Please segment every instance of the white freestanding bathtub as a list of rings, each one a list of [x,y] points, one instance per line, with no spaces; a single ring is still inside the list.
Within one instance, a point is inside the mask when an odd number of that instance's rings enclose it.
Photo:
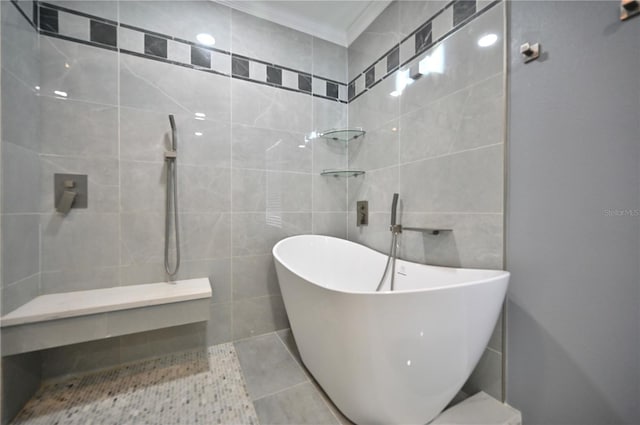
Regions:
[[[395,291],[389,291],[389,281],[380,293],[375,290],[384,269],[387,256],[358,244],[336,238],[312,235],[301,235],[285,239],[276,244],[273,249],[278,278],[291,327],[304,364],[340,410],[356,424],[425,424],[434,418],[456,394],[470,375],[483,353],[499,316],[509,280],[509,272],[493,270],[459,269],[429,266],[397,260]]]

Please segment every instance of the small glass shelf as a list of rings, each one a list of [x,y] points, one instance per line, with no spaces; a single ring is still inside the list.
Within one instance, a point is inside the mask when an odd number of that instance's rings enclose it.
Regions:
[[[331,176],[338,177],[342,176],[351,177],[357,177],[357,176],[365,174],[365,171],[361,170],[323,170],[320,174],[323,176]]]
[[[366,132],[360,128],[354,128],[352,129],[333,129],[325,131],[319,134],[319,137],[330,140],[346,142],[356,139],[364,135]]]

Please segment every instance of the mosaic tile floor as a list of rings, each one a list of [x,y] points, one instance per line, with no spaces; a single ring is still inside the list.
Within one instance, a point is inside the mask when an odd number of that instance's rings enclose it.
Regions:
[[[249,397],[236,352],[232,343],[211,346],[206,350],[184,352],[67,380],[44,384],[13,421],[12,425],[84,425],[233,424],[258,424],[258,418],[253,404]]]

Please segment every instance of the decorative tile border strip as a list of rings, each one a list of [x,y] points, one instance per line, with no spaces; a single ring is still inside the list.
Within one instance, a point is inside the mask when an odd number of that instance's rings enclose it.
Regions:
[[[356,99],[400,68],[406,65],[438,43],[502,1],[496,0],[492,2],[484,0],[453,0],[429,18],[399,43],[395,45],[348,83],[348,101],[350,102]]]
[[[31,15],[20,6],[20,2],[17,0],[10,0],[11,3],[15,6],[18,11],[33,28],[37,31],[37,26],[35,22],[35,18],[37,15],[36,5],[34,1],[31,9]]]
[[[218,48],[201,45],[190,41],[103,18],[45,2],[34,1],[33,20],[25,13],[16,0],[10,0],[33,27],[43,35],[114,51],[121,53],[251,82],[347,104],[347,85],[341,82],[258,59],[235,54]]]
[[[287,90],[343,103],[351,102],[438,43],[502,1],[472,0],[452,0],[397,44],[390,49],[347,84],[287,67],[240,55],[212,47],[204,46],[190,41],[125,24],[44,2],[33,1],[33,20],[20,6],[18,0],[10,0],[29,23],[42,34],[135,56]]]

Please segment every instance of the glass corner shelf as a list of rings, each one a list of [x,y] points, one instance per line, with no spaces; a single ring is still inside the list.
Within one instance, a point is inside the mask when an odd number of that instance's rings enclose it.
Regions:
[[[323,170],[320,174],[323,176],[328,176],[339,177],[343,176],[350,177],[357,177],[357,176],[365,174],[365,171],[361,170]]]
[[[348,128],[346,129],[333,129],[325,131],[319,134],[319,137],[330,140],[346,142],[357,139],[363,136],[366,132],[360,128]]]

